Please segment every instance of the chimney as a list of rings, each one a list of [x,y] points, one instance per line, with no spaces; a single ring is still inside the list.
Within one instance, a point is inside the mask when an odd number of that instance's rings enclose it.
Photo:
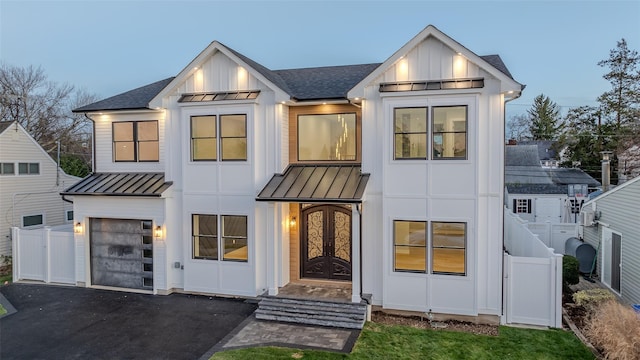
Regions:
[[[508,145],[517,145],[517,140],[515,139],[509,139],[508,141]]]
[[[601,166],[602,178],[602,189],[603,193],[608,191],[610,187],[610,160],[609,158],[612,153],[611,151],[603,151],[601,152],[602,158]]]

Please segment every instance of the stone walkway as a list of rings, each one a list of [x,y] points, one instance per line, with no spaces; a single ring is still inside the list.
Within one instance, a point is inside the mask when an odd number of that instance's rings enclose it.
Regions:
[[[254,316],[250,316],[227,336],[202,356],[201,360],[209,359],[216,352],[249,347],[266,346],[286,347],[300,349],[312,349],[345,353],[350,353],[361,331],[355,330],[278,322],[257,320]]]

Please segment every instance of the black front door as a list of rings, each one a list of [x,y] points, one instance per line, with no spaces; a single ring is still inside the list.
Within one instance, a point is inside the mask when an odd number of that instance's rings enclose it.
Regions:
[[[351,209],[336,205],[312,205],[302,208],[301,239],[301,277],[341,280],[351,280]]]

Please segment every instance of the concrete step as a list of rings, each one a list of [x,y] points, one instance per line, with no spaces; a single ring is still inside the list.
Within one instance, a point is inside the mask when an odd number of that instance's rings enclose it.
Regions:
[[[367,307],[365,304],[325,301],[319,300],[297,299],[266,296],[259,301],[259,307],[255,313],[257,319],[289,322],[356,329],[361,329],[364,325],[366,319]]]

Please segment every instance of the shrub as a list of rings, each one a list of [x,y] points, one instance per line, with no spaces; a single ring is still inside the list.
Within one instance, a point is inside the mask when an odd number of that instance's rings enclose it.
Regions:
[[[607,359],[619,359],[623,360],[640,359],[640,319],[633,309],[623,305],[614,300],[610,300],[599,303],[594,309],[588,321],[585,332],[592,343],[603,350]]]
[[[573,299],[576,304],[584,307],[588,310],[593,310],[601,303],[611,300],[615,300],[615,295],[606,289],[590,289],[588,290],[582,290],[577,292],[573,294]]]
[[[569,285],[574,285],[579,283],[579,261],[574,256],[565,255],[562,260],[563,260],[563,283],[566,288]]]

